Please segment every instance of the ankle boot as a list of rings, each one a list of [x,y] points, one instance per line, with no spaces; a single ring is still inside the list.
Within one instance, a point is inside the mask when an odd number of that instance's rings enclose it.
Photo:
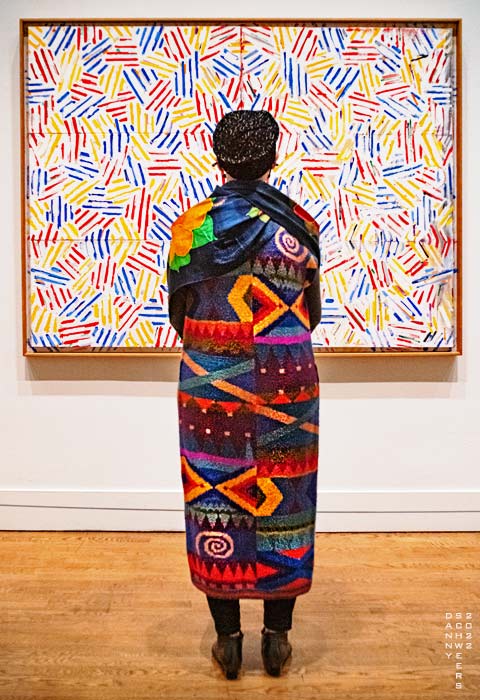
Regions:
[[[288,632],[272,631],[262,627],[262,642],[261,646],[263,663],[266,671],[273,676],[279,676],[284,665],[292,653],[292,647],[288,639]]]
[[[236,636],[220,634],[217,635],[217,639],[212,646],[212,651],[214,658],[218,661],[227,679],[236,679],[242,663],[242,647],[244,634],[240,630],[240,634]]]

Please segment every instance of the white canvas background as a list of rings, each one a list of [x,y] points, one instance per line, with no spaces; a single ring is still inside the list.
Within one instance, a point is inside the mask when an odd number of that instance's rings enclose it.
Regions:
[[[0,529],[46,529],[183,530],[183,497],[179,463],[176,397],[178,358],[74,357],[45,357],[29,359],[22,357],[21,300],[19,18],[97,17],[102,18],[220,17],[309,18],[463,18],[464,268],[464,357],[366,358],[321,357],[317,359],[321,384],[318,531],[404,530],[480,530],[480,351],[477,266],[480,255],[478,212],[480,152],[478,135],[480,5],[474,0],[405,0],[387,16],[385,3],[378,0],[340,0],[336,3],[276,0],[228,5],[218,1],[166,3],[162,0],[112,1],[0,0],[1,172],[0,351]]]

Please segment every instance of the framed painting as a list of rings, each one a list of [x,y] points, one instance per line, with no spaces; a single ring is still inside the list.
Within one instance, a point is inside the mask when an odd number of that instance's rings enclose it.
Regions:
[[[280,123],[279,158],[269,183],[296,199],[320,225],[322,319],[312,335],[315,353],[328,356],[391,355],[461,355],[461,20],[176,20],[107,20],[25,19],[20,21],[21,53],[20,85],[21,117],[23,355],[178,355],[183,343],[168,322],[166,272],[171,223],[188,207],[207,196],[221,180],[212,150],[212,133],[218,120],[231,109],[268,109]]]

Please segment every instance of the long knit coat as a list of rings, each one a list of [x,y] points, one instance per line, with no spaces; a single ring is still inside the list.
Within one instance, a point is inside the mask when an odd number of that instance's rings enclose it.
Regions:
[[[187,555],[192,583],[200,590],[213,597],[275,599],[302,595],[312,587],[317,485],[319,416],[319,380],[312,347],[311,332],[321,318],[318,262],[307,247],[281,227],[276,235],[239,267],[226,274],[190,286],[186,292],[185,320],[178,386],[178,406],[181,470],[184,493]]]

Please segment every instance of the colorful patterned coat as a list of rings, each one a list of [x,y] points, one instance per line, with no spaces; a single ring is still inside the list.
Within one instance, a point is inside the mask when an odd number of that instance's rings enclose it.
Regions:
[[[229,272],[191,285],[185,291],[183,342],[179,372],[178,405],[181,469],[185,502],[186,546],[192,583],[207,595],[224,598],[282,598],[307,593],[312,583],[316,510],[319,418],[319,385],[310,332],[320,319],[318,261],[309,249],[283,227],[275,225],[275,233],[243,263]]]

